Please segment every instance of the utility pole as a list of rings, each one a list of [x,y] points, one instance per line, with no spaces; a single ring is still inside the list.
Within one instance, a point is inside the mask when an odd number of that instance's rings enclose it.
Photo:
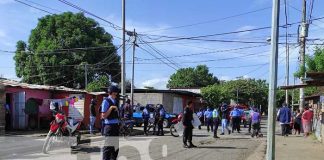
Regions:
[[[308,34],[308,25],[306,21],[306,0],[302,0],[302,8],[303,6],[302,13],[302,23],[300,27],[299,35],[300,45],[300,69],[303,73],[300,79],[301,84],[305,83],[303,81],[306,75],[305,58],[305,54],[306,38]],[[300,88],[300,100],[299,107],[300,111],[303,111],[305,102],[304,95],[304,88]]]
[[[88,81],[87,78],[88,73],[87,64],[84,65],[85,73],[85,88],[87,88]]]
[[[121,62],[122,60],[121,69],[121,95],[124,96],[125,96],[126,91],[125,82],[126,73],[125,72],[125,54],[126,50],[125,45],[125,0],[122,0],[122,51]]]
[[[275,117],[276,99],[277,81],[278,59],[278,42],[279,24],[280,0],[273,0],[272,19],[272,25],[271,44],[271,48],[272,52],[270,62],[270,71],[269,84],[268,113],[268,117],[267,148],[267,160],[274,160],[275,158],[275,123],[276,125]]]
[[[289,84],[289,52],[288,37],[288,17],[286,16],[285,20],[286,22],[286,35],[285,39],[286,43],[286,86],[290,85]],[[288,106],[289,104],[289,93],[287,88],[285,91],[285,101]],[[285,15],[287,15],[287,8],[287,4],[286,4],[288,0],[285,0]]]
[[[135,51],[137,44],[136,45],[137,37],[137,33],[136,33],[134,28],[133,37],[134,35],[133,48],[132,63],[132,75],[131,90],[131,104],[133,107],[134,103],[134,86],[135,88],[134,83],[134,79],[135,63]]]

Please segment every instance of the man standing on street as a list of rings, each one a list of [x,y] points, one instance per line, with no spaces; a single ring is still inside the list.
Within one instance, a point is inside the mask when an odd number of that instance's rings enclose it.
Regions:
[[[253,107],[249,107],[251,108],[246,112],[245,117],[246,117],[246,121],[248,124],[248,132],[251,133],[251,129],[252,123],[251,114],[255,111],[252,109],[255,109],[254,105]]]
[[[283,103],[282,106],[277,113],[277,119],[280,123],[282,131],[282,136],[288,136],[289,132],[290,123],[291,119],[291,110],[289,109],[287,104],[285,103]]]
[[[233,133],[235,129],[236,129],[238,133],[240,133],[240,129],[241,113],[242,113],[240,109],[239,111],[238,105],[236,105],[233,110],[234,111],[231,111],[230,115],[232,119],[233,122],[232,127],[232,129]]]
[[[214,128],[214,136],[212,137],[216,138],[220,138],[217,136],[217,132],[219,124],[219,113],[217,108],[215,108],[212,113],[213,122]]]
[[[96,119],[96,110],[95,108],[97,104],[96,96],[93,95],[90,103],[90,127],[89,125],[90,130],[90,134],[94,134],[94,126]]]
[[[212,113],[213,111],[211,107],[207,107],[209,108],[205,111],[204,115],[206,119],[207,129],[208,133],[210,131],[210,127],[212,132],[213,132],[213,120]]]
[[[118,105],[117,96],[119,92],[119,89],[115,86],[109,86],[108,91],[109,97],[105,97],[102,103],[101,108],[101,118],[104,120],[103,125],[104,123],[103,130],[103,134],[105,137],[105,143],[103,147],[103,160],[116,160],[118,156],[119,148],[119,120]]]
[[[226,104],[224,102],[221,107],[221,113],[222,123],[221,121],[222,125],[222,133],[219,135],[224,135],[225,127],[228,132],[229,135],[231,132],[232,131],[228,128],[228,124],[229,120],[228,118],[229,110]]]
[[[160,136],[164,136],[163,125],[164,120],[165,116],[165,110],[163,105],[161,104],[159,104],[158,107],[158,111],[160,116],[159,117],[158,124],[158,128],[157,135]]]
[[[192,125],[193,117],[193,102],[191,101],[189,101],[187,106],[185,107],[184,112],[184,113],[182,121],[184,129],[183,134],[183,147],[186,148],[190,148],[197,147],[192,143],[193,123]],[[187,142],[189,142],[189,147],[187,143]]]
[[[204,113],[202,108],[201,107],[198,113],[197,111],[197,115],[201,123],[202,124],[198,126],[198,129],[201,129],[201,127],[204,123]]]
[[[143,109],[142,118],[143,118],[144,130],[144,135],[146,135],[147,137],[148,133],[147,129],[148,125],[150,116],[149,107],[149,105],[145,105],[147,106]]]

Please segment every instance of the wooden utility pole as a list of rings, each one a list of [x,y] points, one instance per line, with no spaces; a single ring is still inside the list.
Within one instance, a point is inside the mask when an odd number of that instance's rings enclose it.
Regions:
[[[302,0],[302,21],[299,32],[300,48],[300,69],[302,72],[302,76],[301,74],[300,81],[302,85],[304,83],[303,80],[305,78],[306,74],[305,57],[305,52],[306,40],[308,29],[308,25],[306,19],[306,0]],[[299,100],[300,98],[299,107],[300,111],[303,111],[305,103],[304,94],[304,88],[300,88],[300,95]]]
[[[122,51],[121,62],[122,60],[121,69],[121,95],[124,96],[125,96],[126,91],[125,80],[126,75],[125,70],[125,54],[126,50],[125,45],[125,0],[122,0]]]
[[[134,74],[135,68],[135,51],[137,44],[136,45],[137,37],[137,32],[136,34],[135,30],[134,28],[133,37],[134,35],[133,48],[132,63],[132,75],[131,90],[131,104],[133,108],[134,102],[134,86],[135,88],[134,81],[134,76],[135,72]]]

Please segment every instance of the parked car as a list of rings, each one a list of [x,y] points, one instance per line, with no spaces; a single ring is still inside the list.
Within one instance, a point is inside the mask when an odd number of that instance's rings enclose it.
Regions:
[[[143,123],[142,114],[145,107],[146,106],[136,106],[134,107],[133,118],[135,122],[135,125],[138,127],[142,126]],[[166,112],[164,121],[163,123],[163,127],[170,127],[172,123],[173,119],[175,119],[177,116],[177,114],[170,113]],[[154,116],[154,114],[156,109],[154,104],[146,104],[149,105],[149,111],[151,115],[150,116],[152,119]]]

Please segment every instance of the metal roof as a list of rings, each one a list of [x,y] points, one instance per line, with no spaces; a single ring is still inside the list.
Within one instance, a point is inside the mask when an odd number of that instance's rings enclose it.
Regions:
[[[201,97],[201,94],[199,94],[187,91],[173,90],[166,90],[150,89],[134,89],[134,93],[168,93],[182,95],[192,96],[197,97]],[[108,93],[105,92],[88,92],[88,94],[95,95],[103,95]],[[127,94],[130,94],[130,90],[127,90]]]
[[[62,86],[55,86],[41,85],[33,84],[23,83],[16,81],[3,78],[0,78],[0,85],[6,86],[9,87],[17,87],[29,89],[44,90],[56,91],[60,91],[75,92],[84,93],[87,91],[83,90],[80,90],[66,87]]]
[[[316,86],[324,86],[324,72],[307,72],[306,74],[306,78],[303,79],[303,80],[305,84],[294,85],[288,86],[281,86],[278,88],[283,89],[291,89],[302,88]]]

